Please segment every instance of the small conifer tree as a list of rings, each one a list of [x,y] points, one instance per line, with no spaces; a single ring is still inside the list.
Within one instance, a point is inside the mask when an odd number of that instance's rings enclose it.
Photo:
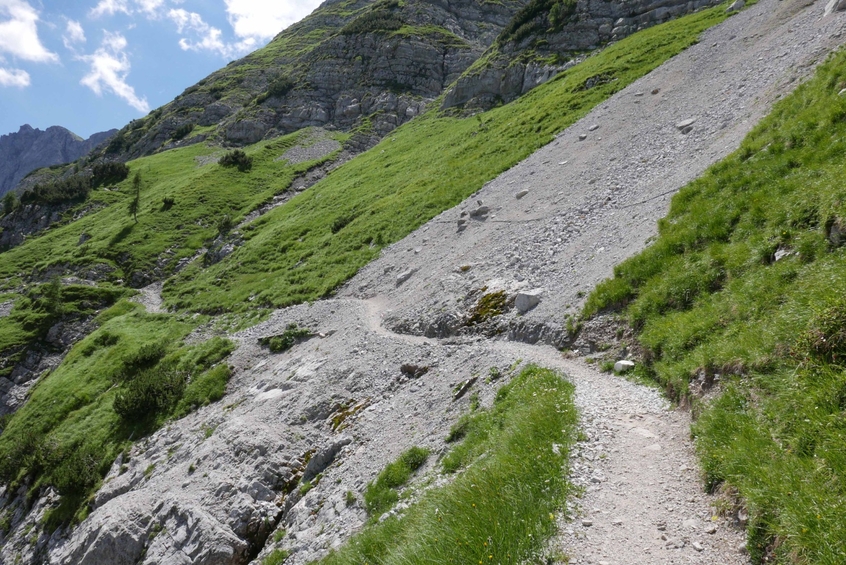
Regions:
[[[129,204],[129,213],[133,218],[135,223],[138,223],[137,216],[140,206],[140,194],[142,182],[140,172],[136,172],[133,178],[132,187],[133,194]]]

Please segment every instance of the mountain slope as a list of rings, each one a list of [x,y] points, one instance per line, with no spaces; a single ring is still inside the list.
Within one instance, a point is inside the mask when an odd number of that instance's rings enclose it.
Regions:
[[[0,196],[15,188],[27,174],[39,168],[73,162],[88,153],[115,134],[117,130],[95,133],[85,141],[65,128],[54,126],[44,131],[23,124],[18,132],[0,136]]]
[[[512,339],[568,343],[560,324],[565,304],[579,304],[579,294],[604,276],[619,257],[636,252],[667,204],[659,199],[726,154],[767,110],[772,98],[784,92],[841,40],[842,16],[822,17],[822,8],[795,2],[765,2],[731,18],[678,58],[612,97],[542,150],[480,190],[471,204],[445,212],[362,270],[342,291],[346,299],[319,301],[276,312],[268,323],[237,334],[240,347],[228,362],[235,367],[227,399],[168,424],[145,441],[125,449],[78,527],[49,535],[40,524],[58,505],[47,487],[27,515],[16,496],[5,494],[13,530],[2,551],[10,560],[19,552],[26,563],[46,556],[56,562],[138,562],[245,561],[259,555],[270,557],[271,544],[297,551],[292,563],[318,557],[364,520],[360,507],[344,503],[345,490],[359,492],[384,464],[415,441],[440,449],[447,426],[460,413],[454,386],[476,377],[481,402],[493,397],[493,387],[478,375],[494,375],[527,353],[488,348],[481,335],[507,333]],[[142,212],[152,223],[123,235],[150,255],[161,233],[196,232],[179,245],[194,245],[220,230],[207,225],[166,228],[158,200],[182,185],[176,172],[191,162],[193,174],[206,175],[204,159],[215,150],[194,146],[145,158],[143,176],[159,186],[150,207]],[[72,446],[88,415],[107,410],[118,389],[108,389],[109,396],[78,398],[79,411],[45,437]],[[655,45],[643,38],[668,34],[679,49],[691,42],[692,30],[725,16],[713,10],[634,38],[620,49]],[[51,263],[36,264],[21,251],[51,236],[73,262],[77,231],[60,238],[49,233],[3,255],[15,260],[4,272],[9,280]],[[244,319],[222,316],[215,325],[186,314],[155,314],[149,323],[203,325],[189,338],[191,344]],[[257,338],[283,337],[291,322],[314,331],[311,340],[275,357],[264,350]],[[104,356],[94,345],[115,346],[102,327],[72,355],[75,363],[54,373],[63,377]],[[273,141],[248,149],[261,178],[287,166],[274,159],[288,151]],[[236,251],[212,281],[226,285],[229,271],[249,275],[237,285],[257,284],[271,272],[239,259]],[[405,164],[418,168],[398,142],[387,140],[369,156],[395,171]],[[535,310],[518,316],[507,297],[527,288],[547,288]],[[567,76],[532,93],[532,101],[583,90],[583,79],[567,87]],[[452,132],[470,139],[485,135],[486,114],[477,119],[453,122]],[[339,223],[328,213],[320,223],[321,245],[365,217]],[[517,106],[502,127],[534,126],[535,106]],[[51,410],[49,399],[34,395],[10,422]],[[382,329],[380,314],[391,328],[407,333],[469,336],[435,342]],[[113,219],[126,218],[127,195],[110,191]],[[120,231],[94,245],[105,259],[109,244],[121,246]],[[227,180],[249,188],[251,174],[225,170]],[[190,206],[211,200],[198,186],[185,194]],[[403,377],[406,364],[430,368],[430,377]],[[714,556],[686,545],[685,557],[711,563]],[[125,309],[113,312],[113,323],[132,325]],[[692,131],[675,126],[690,117],[691,108],[698,108]],[[145,342],[121,342],[130,336],[121,331],[118,343],[127,352]],[[35,472],[20,469],[22,491]],[[295,247],[308,234],[296,233],[289,243]],[[299,483],[313,459],[313,477]],[[259,233],[279,224],[259,221]],[[645,55],[634,67],[651,68]],[[397,145],[396,163],[390,162],[391,145]],[[97,386],[109,387],[108,375]]]
[[[50,371],[35,361],[24,376],[4,351],[3,386],[27,401],[0,425],[3,561],[109,563],[272,562],[291,549],[293,564],[319,558],[367,518],[354,501],[383,466],[414,444],[444,451],[443,437],[462,412],[493,401],[498,378],[511,378],[520,358],[571,369],[548,350],[490,345],[485,335],[594,350],[614,342],[614,328],[598,339],[585,332],[576,343],[561,317],[621,259],[638,251],[667,206],[663,198],[732,150],[778,96],[789,91],[842,38],[843,18],[801,1],[764,1],[700,36],[701,31],[729,17],[721,7],[626,38],[510,105],[470,118],[451,118],[430,111],[310,187],[312,175],[338,164],[354,134],[312,129],[258,142],[237,154],[214,145],[187,143],[131,161],[126,179],[97,185],[59,224],[1,255],[0,340],[18,360],[29,361],[27,345],[51,343],[64,362]],[[157,284],[146,288],[140,304],[124,301],[127,283],[136,286],[166,278],[165,294],[175,309],[162,314]],[[616,422],[626,422],[624,410],[652,410],[633,396],[614,404]],[[739,560],[721,521],[720,543],[718,563]],[[688,560],[715,561],[684,542],[680,547]],[[128,212],[136,186],[142,190],[137,223]],[[549,139],[553,142],[498,177],[501,172]],[[683,505],[698,514],[708,510],[706,498]],[[66,330],[72,321],[87,325],[83,337]],[[239,348],[227,359],[230,348],[218,335],[232,336]],[[646,77],[660,62],[692,45],[690,49]],[[440,213],[472,192],[475,201]],[[668,533],[683,535],[684,524],[670,523]],[[273,306],[314,301],[271,313]],[[574,539],[576,555],[592,554]],[[343,299],[318,300],[336,289]],[[672,447],[681,458],[687,447],[678,442]],[[559,132],[592,109],[585,119]]]

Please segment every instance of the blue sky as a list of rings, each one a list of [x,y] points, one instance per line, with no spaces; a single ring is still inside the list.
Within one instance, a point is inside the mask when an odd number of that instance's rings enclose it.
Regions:
[[[228,63],[264,45],[276,34],[308,14],[320,4],[316,0],[0,0],[0,134],[13,132],[26,123],[41,129],[60,124],[84,138],[97,131],[120,127],[171,100],[189,86]]]

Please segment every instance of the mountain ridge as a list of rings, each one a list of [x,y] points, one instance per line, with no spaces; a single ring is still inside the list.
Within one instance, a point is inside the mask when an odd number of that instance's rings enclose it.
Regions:
[[[14,189],[22,179],[32,172],[43,167],[70,163],[84,156],[117,133],[117,129],[94,133],[87,139],[83,139],[64,127],[52,126],[43,131],[24,123],[18,131],[0,136],[0,196]]]

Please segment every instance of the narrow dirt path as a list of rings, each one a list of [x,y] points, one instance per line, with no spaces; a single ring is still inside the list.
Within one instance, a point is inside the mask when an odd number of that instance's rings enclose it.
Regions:
[[[570,558],[570,563],[607,565],[702,564],[741,565],[749,562],[745,549],[745,532],[714,510],[715,497],[705,494],[691,438],[689,413],[673,409],[659,391],[598,370],[581,360],[568,359],[553,347],[502,341],[483,341],[471,346],[471,355],[488,356],[491,351],[562,372],[576,387],[576,403],[580,413],[581,440],[572,454],[570,479],[577,489],[564,516],[560,517],[560,533],[550,544],[551,554],[562,553]],[[410,344],[438,344],[439,340],[391,332],[381,322],[390,302],[381,296],[365,301],[368,329],[379,335]]]

